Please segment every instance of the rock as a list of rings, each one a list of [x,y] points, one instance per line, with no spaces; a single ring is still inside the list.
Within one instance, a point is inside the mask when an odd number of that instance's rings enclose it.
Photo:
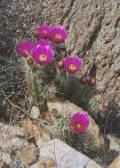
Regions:
[[[120,155],[120,139],[111,135],[107,135],[107,137],[110,142],[110,150],[113,150],[119,153]]]
[[[46,168],[46,165],[40,162],[41,163],[34,164],[36,165],[31,166],[31,168]]]
[[[0,127],[1,133],[5,133],[3,134],[7,136],[7,138],[11,139],[9,138],[13,138],[17,136],[24,137],[25,137],[25,133],[24,129],[21,128],[17,126],[7,125],[3,123],[0,123]]]
[[[51,168],[55,167],[55,161],[53,159],[49,159],[47,160],[46,161],[46,167],[48,168],[52,167]]]
[[[43,132],[41,136],[36,140],[36,145],[39,147],[41,147],[44,142],[47,142],[52,139],[50,137],[47,133]]]
[[[5,162],[1,161],[0,162],[0,167],[3,168],[10,168],[10,165],[7,165]]]
[[[1,152],[0,160],[4,163],[8,165],[10,165],[11,161],[11,158],[9,153],[6,153],[1,151],[0,154]]]
[[[28,144],[27,141],[21,138],[15,137],[16,138],[8,139],[4,139],[0,141],[0,146],[3,151],[8,151],[9,153],[13,150],[17,150],[21,148],[22,147],[23,147]]]
[[[120,155],[107,167],[110,168],[120,168]]]
[[[0,138],[0,147],[2,150],[3,151],[9,153],[11,153],[12,150],[15,150],[20,149],[20,148],[25,146],[26,144],[27,146],[27,141],[24,139],[22,138],[25,137],[25,133],[24,129],[20,128],[20,127],[8,125],[1,123],[0,124],[0,129],[1,133]]]
[[[33,119],[38,119],[40,115],[40,113],[39,109],[35,106],[34,105],[31,109],[30,114]]]
[[[97,153],[101,153],[100,152],[102,149],[104,143],[102,137],[100,133],[100,131],[99,127],[91,117],[90,118],[90,125],[86,134],[82,134],[79,136],[73,136],[73,138],[71,133],[69,134],[63,133],[63,137],[66,137],[67,140],[71,139],[73,140],[72,145],[76,144],[75,145],[78,150],[81,150],[80,145],[81,142],[83,147],[84,145],[84,149],[88,150],[87,151],[87,155],[90,151],[90,156],[92,156],[92,152],[94,156],[96,152]],[[60,114],[62,117],[65,112],[68,114],[72,114],[76,112],[81,112],[85,111],[83,110],[79,107],[68,101],[57,100],[53,102],[48,102],[48,108],[51,112],[56,111],[55,113]],[[56,129],[56,133],[59,137],[59,131],[58,134]],[[62,138],[61,136],[60,138]]]
[[[101,155],[100,156],[101,164],[104,165],[108,166],[111,162],[113,162],[114,159],[118,156],[119,156],[120,152],[120,139],[116,137],[115,137],[112,135],[108,135],[104,137],[105,143],[104,153]]]
[[[92,161],[89,161],[85,168],[102,168],[102,167],[91,160]]]
[[[26,165],[27,165],[33,162],[37,159],[36,154],[36,149],[35,145],[31,143],[31,144],[28,145],[19,152],[18,155],[19,160],[20,160]]]
[[[42,134],[42,129],[39,127],[41,126],[39,126],[31,120],[29,119],[25,119],[21,121],[21,126],[30,137],[35,137],[37,139],[39,136],[40,135]]]
[[[49,157],[40,157],[40,161],[34,165],[30,167],[33,168],[55,168],[55,161]]]
[[[91,167],[92,164],[95,168],[103,168],[89,158],[81,153],[80,153],[69,146],[61,141],[57,139],[53,139],[55,140],[52,140],[43,144],[40,149],[40,158],[47,157],[52,158],[49,160],[49,164],[51,164],[51,167],[54,167],[54,163],[55,161],[55,167],[68,168],[66,167],[73,168],[84,168],[85,166],[89,166],[89,162]],[[34,165],[30,168],[39,168]],[[46,163],[48,162],[46,158]],[[39,163],[35,164],[38,165],[38,164]],[[54,159],[54,162],[53,161]]]
[[[33,143],[37,145],[38,147],[41,146],[41,145],[43,142],[48,141],[51,139],[49,133],[48,135],[49,131],[48,133],[37,124],[32,121],[29,119],[25,119],[21,121],[21,127],[24,128],[24,129],[26,132],[28,136],[28,141]]]
[[[16,137],[16,138],[11,139],[11,141],[9,143],[11,144],[11,148],[15,150],[20,149],[25,147],[28,143],[26,139]]]

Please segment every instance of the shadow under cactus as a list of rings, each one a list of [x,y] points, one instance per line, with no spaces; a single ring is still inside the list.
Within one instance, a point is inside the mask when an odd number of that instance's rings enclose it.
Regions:
[[[103,133],[106,134],[113,134],[115,136],[120,137],[120,107],[113,101],[115,100],[111,100],[106,108],[101,112],[99,112],[98,119],[95,121],[99,122],[100,125]],[[100,122],[101,120],[101,124]]]
[[[69,76],[68,78],[64,76],[61,76],[59,82],[57,79],[55,82],[56,87],[60,88],[59,89],[59,93],[58,96],[62,97],[69,100],[77,105],[81,107],[85,110],[87,110],[89,107],[89,100],[94,96],[95,92],[95,87],[93,87],[86,85],[80,84],[79,79],[73,76]]]

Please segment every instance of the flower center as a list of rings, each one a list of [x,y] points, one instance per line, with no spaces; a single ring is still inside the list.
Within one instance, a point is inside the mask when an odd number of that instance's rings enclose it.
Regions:
[[[55,37],[57,39],[62,39],[62,36],[59,34],[55,34],[54,38]]]
[[[69,64],[69,67],[68,65],[69,70],[74,71],[76,70],[76,65],[74,64]]]
[[[81,128],[81,124],[79,123],[77,123],[77,128]]]
[[[42,33],[47,34],[47,31],[45,30],[43,30]]]
[[[43,54],[39,55],[40,62],[41,61],[46,61],[47,60],[47,56]]]

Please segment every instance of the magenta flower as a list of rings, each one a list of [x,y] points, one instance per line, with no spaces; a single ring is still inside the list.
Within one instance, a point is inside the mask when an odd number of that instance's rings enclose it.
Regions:
[[[47,25],[40,25],[36,27],[37,34],[39,38],[48,38],[50,34],[50,27]]]
[[[67,37],[68,33],[68,31],[63,27],[65,26],[56,25],[58,26],[54,26],[51,28],[50,35],[52,41],[57,43],[64,42]]]
[[[54,58],[55,53],[53,49],[51,49],[51,47],[49,45],[45,46],[41,46],[40,44],[40,46],[35,48],[32,55],[33,59],[34,60],[36,64],[49,64],[51,61],[52,63],[52,61]]]
[[[37,47],[42,46],[50,46],[53,50],[52,42],[48,40],[42,39],[38,41]]]
[[[83,59],[78,57],[74,55],[73,55],[66,57],[66,59],[64,61],[64,69],[67,71],[71,74],[75,74],[76,72],[80,70],[80,69],[83,64]]]
[[[74,113],[70,119],[70,125],[73,131],[78,134],[85,133],[89,125],[89,117],[88,113],[84,112],[85,113],[81,113],[77,112],[78,113]]]
[[[26,57],[30,56],[31,55],[35,45],[31,42],[29,41],[23,41],[19,43],[16,48],[17,53],[21,56]]]

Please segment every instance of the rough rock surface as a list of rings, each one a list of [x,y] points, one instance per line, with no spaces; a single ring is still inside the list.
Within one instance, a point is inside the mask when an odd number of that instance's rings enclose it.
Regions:
[[[86,167],[89,168],[93,167],[98,168],[103,168],[97,164],[89,158],[84,155],[83,154],[76,151],[72,148],[66,144],[61,141],[57,139],[55,139],[53,140],[43,144],[40,148],[40,160],[43,157],[48,157],[54,160],[55,164],[56,165],[52,167],[58,168],[57,167],[65,168],[69,167],[70,168],[82,168]],[[38,168],[39,163],[35,164],[37,165],[31,166],[31,168]]]
[[[23,145],[23,147],[27,145],[27,141],[22,138],[24,138],[26,134],[25,135],[25,130],[21,128],[16,126],[6,125],[2,123],[0,123],[0,149],[5,152],[10,153],[13,149],[15,150],[20,149]]]
[[[120,166],[120,156],[118,156],[109,166],[108,168],[119,168]]]
[[[120,70],[120,37],[119,39],[120,33],[120,15],[119,11],[120,5],[119,0],[110,0],[112,1],[104,0],[106,1],[100,0],[81,1],[77,0],[66,0],[61,2],[60,0],[56,0],[52,1],[46,1],[45,6],[42,13],[45,17],[49,16],[51,24],[58,24],[58,23],[66,25],[69,29],[70,34],[66,44],[67,48],[67,53],[73,54],[79,54],[83,55],[86,64],[85,67],[86,72],[88,75],[94,59],[97,68],[96,73],[96,77],[97,83],[96,88],[98,92],[102,94],[105,98],[110,99],[114,99],[118,104],[120,99]]]
[[[120,138],[115,137],[110,135],[108,135],[107,138],[109,139],[110,143],[110,150],[112,150],[117,151],[120,155]]]
[[[32,144],[30,144],[23,149],[18,153],[18,157],[25,165],[29,165],[31,163],[36,160],[37,156],[36,158],[36,150],[35,145],[31,143]]]

